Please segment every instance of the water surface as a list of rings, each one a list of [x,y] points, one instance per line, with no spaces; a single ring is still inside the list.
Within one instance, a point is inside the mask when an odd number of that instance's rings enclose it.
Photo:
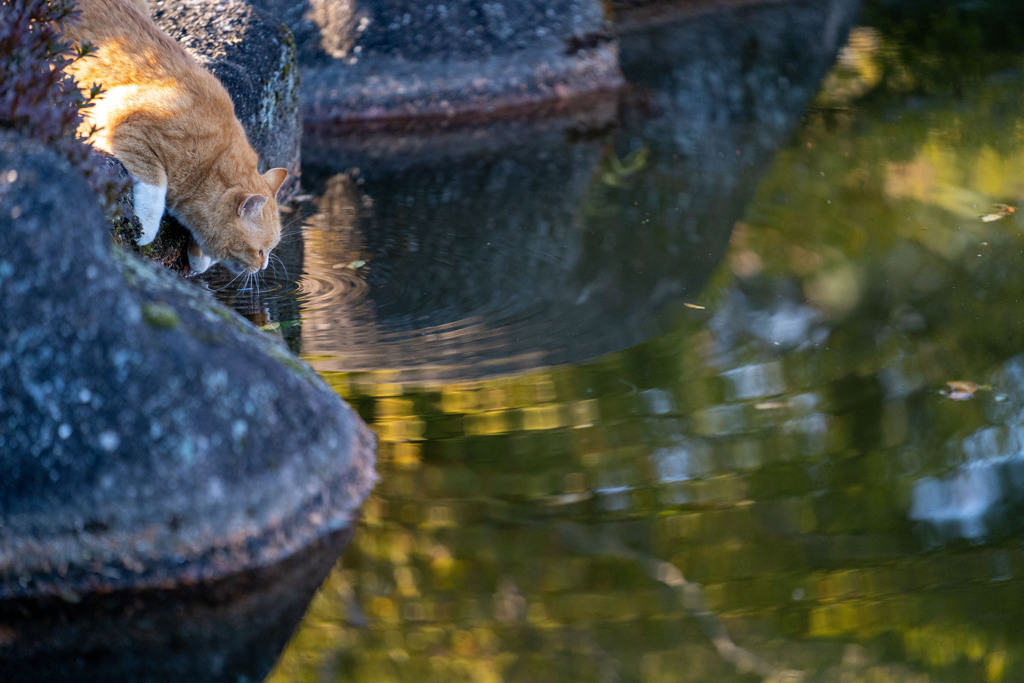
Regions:
[[[623,37],[623,65],[633,86],[614,129],[567,136],[561,129],[403,136],[386,142],[348,139],[307,142],[303,180],[315,196],[295,209],[295,234],[279,248],[285,269],[267,279],[258,297],[226,288],[219,295],[284,339],[355,405],[380,436],[381,479],[352,545],[318,596],[269,680],[739,681],[799,674],[808,680],[993,681],[1023,679],[1024,507],[1024,233],[1015,214],[985,222],[995,204],[1020,205],[1024,194],[1024,58],[999,23],[914,23],[898,13],[867,13],[826,77],[829,16],[797,13],[758,16],[756,43],[751,22],[712,17],[722,41],[686,52],[688,32],[708,33],[699,22],[642,30]],[[817,35],[820,67],[808,63],[808,35]],[[748,61],[734,45],[754,45],[761,58]]]

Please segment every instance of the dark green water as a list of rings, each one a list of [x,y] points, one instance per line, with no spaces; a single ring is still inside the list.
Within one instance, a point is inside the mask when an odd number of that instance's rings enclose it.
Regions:
[[[822,84],[811,68],[804,83],[779,63],[793,101],[768,91],[778,77],[749,71],[759,101],[738,104],[720,120],[705,116],[680,55],[667,65],[627,57],[640,41],[660,46],[658,32],[623,38],[626,68],[637,95],[615,131],[580,137],[534,131],[514,146],[472,138],[405,138],[384,153],[356,142],[320,142],[307,153],[306,183],[315,190],[297,238],[281,247],[291,276],[268,282],[261,299],[235,302],[261,324],[270,322],[370,423],[380,437],[381,480],[353,542],[320,592],[269,681],[696,681],[719,680],[1011,681],[1024,679],[1024,301],[1024,228],[1016,215],[982,221],[996,203],[1024,204],[1024,59],[997,23],[956,24],[946,16],[916,24],[877,10],[866,15]],[[696,94],[730,99],[711,84]],[[950,392],[949,380],[979,385]]]

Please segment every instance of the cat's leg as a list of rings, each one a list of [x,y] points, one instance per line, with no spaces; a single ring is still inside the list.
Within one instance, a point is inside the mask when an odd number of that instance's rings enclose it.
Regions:
[[[142,234],[138,241],[138,245],[147,245],[155,239],[160,227],[160,223],[165,207],[167,186],[165,179],[162,183],[152,184],[136,179],[134,183],[134,210],[142,225]]]
[[[134,211],[142,226],[142,233],[138,241],[139,246],[150,244],[156,237],[166,205],[168,182],[166,170],[154,151],[149,139],[153,133],[149,128],[150,120],[144,116],[127,116],[125,121],[112,127],[108,134],[110,151],[125,167],[133,181],[133,197]],[[116,97],[123,99],[127,96],[115,90]],[[115,94],[109,94],[105,97],[115,98]]]
[[[193,273],[198,274],[204,272],[216,262],[204,252],[197,242],[193,240],[188,247],[188,259],[190,267]]]

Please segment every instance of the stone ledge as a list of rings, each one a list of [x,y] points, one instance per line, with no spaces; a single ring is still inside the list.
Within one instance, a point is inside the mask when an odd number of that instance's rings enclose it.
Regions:
[[[0,601],[17,597],[70,594],[209,580],[280,561],[311,541],[346,526],[375,480],[372,432],[310,369],[274,340],[178,278],[110,246],[96,200],[76,172],[44,147],[6,135],[0,137],[0,162],[7,171],[0,180],[0,297],[0,467],[6,474],[0,481]]]
[[[303,79],[301,98],[304,124],[315,128],[406,127],[410,121],[459,123],[548,116],[553,112],[589,107],[579,98],[603,93],[611,101],[623,83],[617,62],[616,43],[599,0],[507,0],[483,4],[461,0],[433,4],[416,0],[252,0],[284,20],[295,33]]]

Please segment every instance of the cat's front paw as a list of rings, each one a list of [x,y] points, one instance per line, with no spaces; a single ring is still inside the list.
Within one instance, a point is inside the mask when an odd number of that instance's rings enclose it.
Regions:
[[[188,259],[190,267],[193,273],[198,274],[203,273],[213,265],[216,261],[206,254],[197,243],[193,242],[189,244],[188,253]]]
[[[165,208],[166,192],[166,186],[153,185],[137,180],[134,184],[134,192],[133,196],[134,210],[142,225],[142,233],[138,241],[140,247],[149,244],[155,239],[160,227],[160,221]]]

